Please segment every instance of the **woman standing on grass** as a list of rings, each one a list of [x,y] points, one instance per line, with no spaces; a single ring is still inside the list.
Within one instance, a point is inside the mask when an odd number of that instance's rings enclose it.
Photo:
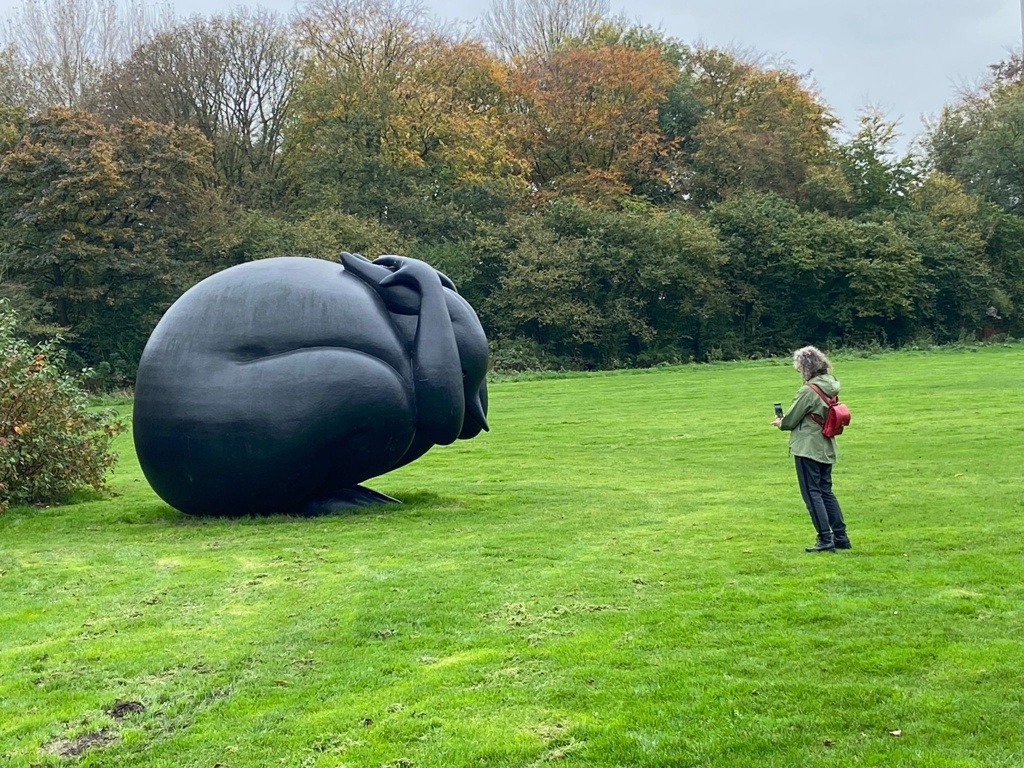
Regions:
[[[794,368],[803,376],[804,385],[799,389],[789,410],[783,416],[774,418],[773,425],[790,433],[789,449],[794,458],[801,493],[817,533],[817,540],[813,546],[806,548],[807,552],[832,551],[851,548],[840,506],[832,490],[832,466],[836,460],[835,438],[823,435],[821,425],[827,413],[827,405],[815,387],[826,397],[832,398],[839,393],[840,383],[832,374],[830,362],[820,350],[813,346],[806,346],[795,351],[793,355]]]

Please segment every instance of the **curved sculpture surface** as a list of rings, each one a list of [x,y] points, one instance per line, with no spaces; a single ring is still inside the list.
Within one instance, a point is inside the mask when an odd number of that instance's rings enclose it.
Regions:
[[[471,438],[486,428],[488,343],[476,314],[448,278],[420,260],[387,255],[372,262],[346,252],[338,263],[312,258],[280,257],[242,264],[212,275],[183,294],[166,312],[149,339],[139,364],[134,407],[134,441],[144,474],[158,495],[178,510],[192,515],[312,514],[389,499],[358,484],[413,461],[434,446]]]

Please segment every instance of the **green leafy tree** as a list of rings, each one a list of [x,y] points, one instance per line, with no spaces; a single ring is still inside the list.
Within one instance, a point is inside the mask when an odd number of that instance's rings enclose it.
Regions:
[[[991,204],[981,207],[981,220],[989,234],[986,243],[986,256],[997,282],[992,307],[986,311],[986,326],[983,330],[983,334],[991,332],[1011,335],[1016,338],[1024,337],[1024,217],[1010,214]]]
[[[201,247],[217,211],[208,143],[192,129],[163,126],[134,120],[119,128],[106,128],[87,114],[58,108],[30,121],[22,140],[0,159],[0,269],[44,303],[48,321],[66,329],[71,349],[89,364],[114,360],[131,376],[145,340],[162,311],[183,289],[218,266]]]
[[[927,155],[934,168],[960,181],[966,190],[980,195],[1015,214],[1024,213],[1024,132],[1024,85],[1018,60],[995,65],[993,78],[974,91],[965,93],[959,101],[944,108],[938,121],[931,129],[926,140]]]
[[[230,254],[233,261],[238,263],[288,254],[336,260],[342,251],[360,253],[370,258],[389,253],[409,253],[413,243],[397,232],[384,226],[376,219],[368,219],[334,210],[321,210],[299,217],[278,217],[259,211],[242,212],[233,226]]]
[[[593,345],[607,321],[596,304],[589,273],[592,266],[584,242],[577,238],[566,238],[540,225],[538,220],[524,219],[515,233],[516,244],[504,260],[504,272],[492,296],[483,308],[489,321],[486,325],[501,336],[531,338],[555,355],[571,359],[577,365],[584,364],[580,358],[588,345]]]
[[[1014,314],[1008,294],[1000,290],[999,275],[991,263],[988,248],[992,222],[984,210],[986,203],[978,197],[966,194],[958,181],[940,173],[933,173],[917,188],[913,190],[908,201],[910,212],[896,221],[913,240],[921,255],[924,269],[921,311],[923,325],[937,341],[948,342],[966,336],[980,335],[988,321],[990,308],[1008,315]]]
[[[920,180],[918,162],[913,154],[909,153],[899,157],[894,149],[898,136],[898,122],[888,119],[878,110],[872,109],[864,112],[859,119],[860,127],[856,134],[840,148],[841,166],[851,192],[851,202],[848,212],[852,216],[874,211],[892,211],[907,208],[910,192]]]
[[[801,76],[786,68],[766,67],[725,51],[699,46],[690,51],[683,68],[688,77],[685,97],[702,105],[700,119],[688,136],[686,164],[678,173],[687,179],[685,194],[702,207],[745,191],[772,192],[805,205],[820,204],[820,198],[844,195],[843,184],[836,168],[834,142],[831,133],[838,121]]]
[[[201,132],[213,148],[213,158],[227,195],[246,207],[266,207],[278,204],[284,191],[282,178],[286,157],[281,150],[287,125],[292,116],[291,101],[301,69],[299,45],[284,20],[270,12],[240,8],[227,15],[195,17],[163,31],[134,49],[130,57],[110,68],[100,86],[97,111],[107,122],[122,123],[133,117],[165,124],[188,125]]]

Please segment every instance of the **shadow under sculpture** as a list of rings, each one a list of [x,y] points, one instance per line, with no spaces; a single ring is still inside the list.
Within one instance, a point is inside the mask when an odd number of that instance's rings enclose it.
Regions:
[[[143,472],[157,494],[174,508],[191,515],[315,514],[392,499],[358,484],[415,460],[434,446],[471,438],[486,430],[488,343],[476,313],[448,278],[420,260],[387,255],[372,261],[345,252],[340,264],[314,258],[280,257],[235,266],[207,278],[183,294],[164,315],[148,341],[139,365],[134,408],[134,440]]]

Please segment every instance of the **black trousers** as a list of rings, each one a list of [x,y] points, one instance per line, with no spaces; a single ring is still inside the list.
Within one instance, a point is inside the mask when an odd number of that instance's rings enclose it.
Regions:
[[[839,535],[844,534],[846,527],[838,501],[832,491],[831,464],[823,463],[804,457],[796,456],[795,461],[800,490],[817,534],[826,534],[830,532]]]

